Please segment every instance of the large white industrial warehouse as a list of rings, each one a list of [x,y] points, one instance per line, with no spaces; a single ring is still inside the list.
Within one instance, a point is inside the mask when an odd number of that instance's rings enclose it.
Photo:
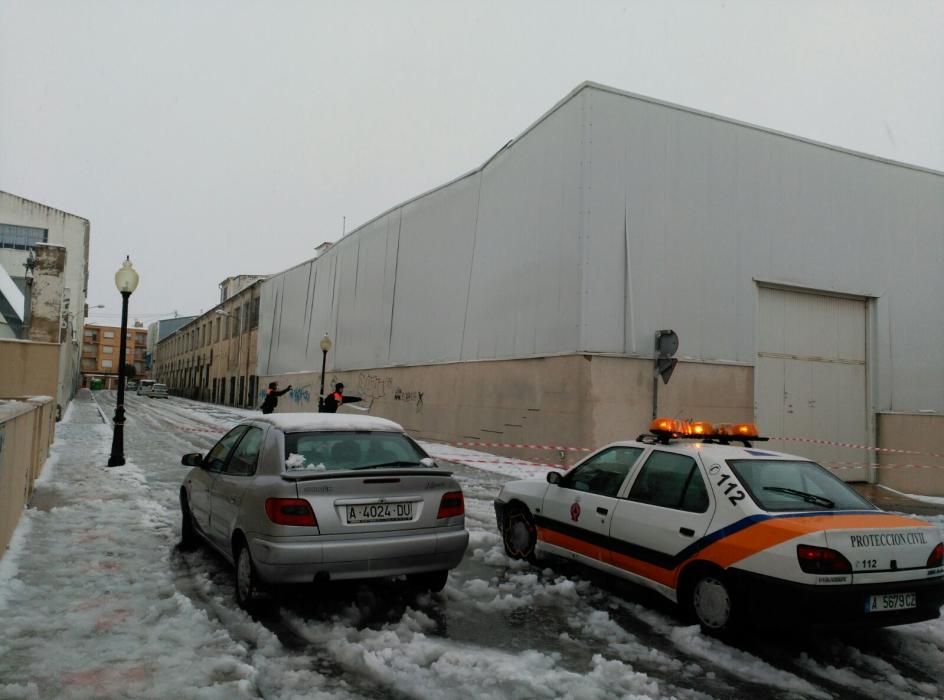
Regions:
[[[944,174],[857,153],[585,82],[475,171],[387,211],[346,236],[321,256],[270,278],[262,287],[258,375],[295,386],[279,410],[317,410],[323,354],[319,342],[328,333],[326,386],[341,380],[372,414],[396,419],[421,439],[592,446],[645,432],[657,400],[659,415],[715,421],[757,421],[763,434],[779,438],[769,446],[818,459],[845,479],[878,481],[913,493],[944,493],[944,273]],[[678,367],[654,398],[654,337],[669,328],[679,336]],[[545,461],[561,461],[555,451],[541,453]]]

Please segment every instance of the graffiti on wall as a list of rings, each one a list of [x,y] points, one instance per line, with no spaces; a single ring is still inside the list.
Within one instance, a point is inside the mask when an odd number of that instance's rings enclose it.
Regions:
[[[365,399],[382,399],[389,393],[393,385],[393,379],[389,376],[381,376],[368,373],[359,373],[356,385],[356,394]]]
[[[420,414],[423,410],[423,404],[424,392],[420,391],[403,391],[401,388],[397,387],[394,392],[394,401],[415,402],[416,412]]]
[[[288,393],[288,395],[295,404],[307,403],[306,404],[311,402],[311,395],[309,390],[310,384],[307,384],[301,387],[293,387]]]

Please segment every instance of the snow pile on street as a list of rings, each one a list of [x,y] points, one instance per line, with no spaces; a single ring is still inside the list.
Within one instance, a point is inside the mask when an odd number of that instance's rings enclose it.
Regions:
[[[314,644],[325,646],[348,673],[367,676],[380,685],[407,696],[432,700],[452,700],[457,697],[518,698],[572,698],[576,700],[602,700],[612,698],[645,698],[662,697],[661,684],[620,661],[594,654],[587,668],[578,672],[563,668],[560,654],[526,650],[515,653],[454,643],[428,634],[436,624],[421,611],[408,610],[401,619],[378,630],[353,628],[349,622],[339,620],[332,623],[297,622],[296,631]]]
[[[538,567],[506,556],[495,522],[493,499],[508,478],[546,479],[548,466],[431,443],[424,445],[463,486],[470,539],[467,555],[440,594],[415,594],[404,581],[335,584],[281,597],[252,616],[235,606],[231,566],[207,546],[185,554],[174,547],[179,536],[178,490],[188,471],[179,464],[180,454],[206,451],[239,420],[259,413],[175,399],[162,403],[131,397],[126,435],[127,466],[105,469],[112,434],[92,402],[74,402],[57,428],[58,439],[6,555],[0,561],[0,699],[67,700],[104,697],[215,700],[266,697],[274,700],[383,698],[598,699],[775,697],[781,700],[854,696],[875,698],[942,697],[937,675],[944,666],[944,621],[937,620],[845,639],[831,635],[814,636],[796,647],[778,638],[757,636],[744,643],[724,643],[683,622],[669,603],[640,591],[624,581],[554,559]],[[98,396],[109,416],[115,400],[105,391]],[[286,468],[312,468],[293,454]],[[941,516],[928,519],[944,527]]]

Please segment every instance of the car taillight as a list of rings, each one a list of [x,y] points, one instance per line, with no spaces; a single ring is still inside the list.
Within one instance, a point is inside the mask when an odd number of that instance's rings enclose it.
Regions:
[[[464,515],[464,500],[462,491],[446,492],[442,497],[438,512],[437,519],[447,518],[457,516]]]
[[[940,567],[944,561],[944,543],[939,543],[932,551],[927,561],[927,568],[933,568]]]
[[[797,546],[797,555],[800,567],[805,573],[849,573],[852,569],[850,562],[839,552],[831,549],[801,544]]]
[[[304,499],[270,498],[265,501],[265,508],[268,518],[274,523],[282,525],[317,526],[317,520],[309,503]]]

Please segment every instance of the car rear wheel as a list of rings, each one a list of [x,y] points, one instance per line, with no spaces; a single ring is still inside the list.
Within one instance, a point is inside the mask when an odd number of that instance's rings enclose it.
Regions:
[[[248,610],[254,607],[261,592],[261,587],[248,545],[244,542],[240,542],[237,546],[235,573],[235,582],[237,602],[241,608]]]
[[[446,584],[448,577],[449,570],[441,570],[443,571],[428,572],[417,574],[408,575],[408,581],[412,587],[421,592],[438,592],[442,591]]]
[[[193,517],[186,494],[183,490],[180,495],[181,517],[181,528],[180,547],[182,550],[189,551],[195,549],[198,544],[198,536],[195,529]]]
[[[529,511],[524,506],[516,506],[509,510],[503,531],[503,543],[506,554],[515,559],[525,559],[533,562],[536,539],[536,527]]]
[[[689,608],[704,631],[709,634],[718,635],[723,635],[733,631],[736,625],[736,614],[737,610],[733,593],[731,589],[720,572],[705,572],[696,577],[689,589]]]

